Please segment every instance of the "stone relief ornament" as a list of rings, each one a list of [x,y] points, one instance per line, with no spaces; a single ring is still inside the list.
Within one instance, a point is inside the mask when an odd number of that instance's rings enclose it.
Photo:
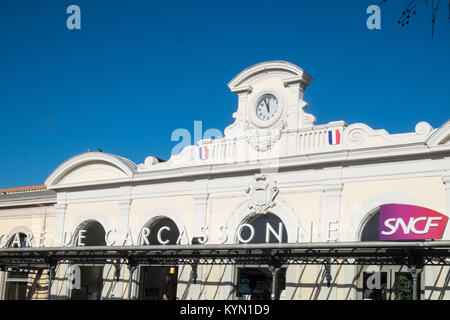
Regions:
[[[347,146],[351,148],[362,146],[367,146],[408,143],[425,141],[433,131],[432,126],[426,122],[420,122],[416,124],[414,133],[396,134],[391,135],[385,129],[375,130],[365,124],[359,123],[349,125],[344,131],[344,140]]]
[[[386,143],[392,141],[392,138],[387,131],[383,129],[379,130],[375,130],[368,126],[364,124],[360,123],[356,123],[348,126],[344,131],[344,141],[346,141],[347,146],[351,148],[360,146],[367,143],[372,138],[377,138],[381,141],[383,141]]]
[[[263,130],[259,129],[253,129],[248,130],[246,138],[248,142],[256,151],[261,152],[266,151],[270,149],[278,142],[281,137],[283,129],[287,127],[287,122],[283,120],[279,125],[273,128]]]
[[[300,115],[301,119],[301,123],[302,127],[312,127],[315,125],[316,121],[316,119],[314,115],[304,112],[304,108],[305,110],[308,106],[308,103],[305,101],[300,101],[299,104],[300,104],[300,108],[302,111]]]
[[[345,131],[346,135],[346,139],[345,140],[350,147],[361,145],[368,136],[368,130],[365,128],[361,126],[359,127],[355,126],[351,126]]]
[[[315,125],[316,121],[316,119],[314,115],[308,113],[304,113],[303,115],[302,124],[303,127],[313,127]]]
[[[280,191],[276,185],[276,181],[272,181],[264,175],[260,174],[255,174],[255,180],[245,189],[249,202],[248,206],[254,214],[266,214],[268,209],[274,207],[276,203],[274,202],[275,198]]]
[[[433,130],[432,126],[428,123],[424,121],[417,123],[415,127],[415,132],[419,135],[429,135],[432,131]]]
[[[142,171],[151,167],[152,166],[156,165],[160,162],[159,161],[156,157],[151,156],[147,156],[143,164],[142,163],[138,165],[138,170],[141,171]]]

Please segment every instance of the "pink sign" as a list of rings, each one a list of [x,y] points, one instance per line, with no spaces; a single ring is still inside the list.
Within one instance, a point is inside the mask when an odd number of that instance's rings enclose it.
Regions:
[[[379,240],[399,240],[422,239],[441,239],[447,223],[448,217],[440,213],[433,210],[417,206],[400,204],[388,204],[380,206],[379,225]]]

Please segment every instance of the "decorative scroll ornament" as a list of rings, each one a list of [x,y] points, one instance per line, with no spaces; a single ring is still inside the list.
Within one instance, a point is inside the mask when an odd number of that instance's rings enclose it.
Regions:
[[[344,139],[343,139],[350,148],[361,146],[361,145],[374,144],[373,139],[380,140],[384,141],[381,143],[390,143],[393,139],[391,135],[385,130],[375,130],[365,124],[359,123],[349,125],[344,131]],[[380,142],[376,142],[375,144],[380,144]]]
[[[432,132],[433,128],[432,127],[429,123],[423,121],[418,123],[417,123],[415,127],[415,132],[419,135],[428,135]]]
[[[276,181],[270,181],[265,175],[255,174],[255,180],[245,190],[249,200],[249,205],[247,206],[251,209],[252,213],[259,214],[266,214],[268,209],[274,207],[276,203],[274,202],[275,198],[280,191],[276,185]]]
[[[307,102],[302,100],[302,101],[299,102],[300,106],[302,112],[300,113],[301,121],[301,127],[312,127],[315,125],[316,121],[316,119],[314,115],[304,112],[304,108],[305,110],[308,106],[308,104]]]
[[[152,156],[148,156],[143,164],[142,163],[138,165],[138,170],[141,171],[142,171],[158,164],[159,162],[158,158]]]
[[[353,125],[351,125],[347,130],[346,135],[347,135],[346,139],[347,143],[350,147],[355,147],[361,145],[364,141],[369,135],[367,129],[361,126]]]

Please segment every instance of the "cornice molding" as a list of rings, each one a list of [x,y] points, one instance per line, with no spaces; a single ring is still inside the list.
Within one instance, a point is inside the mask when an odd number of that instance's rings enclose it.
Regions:
[[[31,206],[29,207],[42,206],[50,206],[54,205],[57,201],[56,202],[56,197],[52,197],[52,198],[45,199],[39,198],[41,199],[24,200],[4,201],[0,202],[0,208],[5,208],[22,207],[26,207]]]
[[[16,214],[14,213],[10,213],[0,212],[0,219],[19,219],[23,218],[30,219],[36,218],[39,219],[44,217],[56,217],[56,214],[54,213],[44,213],[38,214],[34,212],[29,214],[22,212]]]
[[[172,183],[174,194],[179,190],[190,190],[189,183],[195,179],[209,181],[216,178],[246,176],[261,172],[269,163],[279,171],[300,171],[313,169],[319,172],[334,167],[346,167],[380,164],[388,164],[399,161],[416,161],[423,159],[450,158],[450,120],[435,130],[426,122],[417,123],[413,132],[392,134],[383,129],[374,129],[363,123],[346,124],[342,120],[315,126],[315,117],[304,111],[308,104],[303,100],[304,90],[314,79],[301,68],[287,61],[274,60],[262,62],[249,67],[238,74],[227,84],[231,91],[238,94],[238,109],[233,115],[235,122],[225,129],[225,137],[212,140],[208,139],[198,141],[196,145],[189,145],[165,162],[150,156],[139,166],[124,157],[101,152],[89,152],[80,154],[65,161],[52,172],[45,182],[48,189],[57,191],[57,204],[85,199],[105,199],[129,201],[132,193],[139,197],[148,192],[139,193],[141,185]],[[278,101],[278,108],[273,119],[264,122],[257,119],[255,107],[261,96],[267,93],[275,95]],[[338,180],[326,179],[319,175],[317,184],[347,181],[344,176]],[[111,169],[111,174],[96,174],[99,169]],[[207,150],[208,157],[200,157],[199,149]],[[324,187],[324,192],[334,192],[331,187]],[[356,170],[357,179],[361,179],[361,171]],[[367,170],[363,173],[370,177],[372,173]],[[196,190],[204,190],[195,184]],[[417,167],[418,172],[425,169]],[[68,183],[81,180],[85,182]],[[79,173],[79,179],[73,179]],[[70,191],[69,199],[65,198]],[[449,184],[445,177],[444,183]],[[447,165],[444,171],[450,169]]]
[[[358,165],[369,164],[375,162],[382,163],[386,163],[403,160],[408,161],[416,157],[416,159],[426,159],[436,156],[450,156],[450,145],[440,146],[437,149],[429,148],[422,143],[415,143],[398,146],[393,146],[362,148],[355,150],[338,150],[307,155],[300,155],[284,157],[280,158],[278,162],[280,170],[299,170],[317,167],[332,166],[332,167],[356,164]],[[136,172],[132,178],[120,179],[65,185],[53,186],[57,190],[89,190],[101,188],[114,188],[118,185],[128,185],[133,182],[137,183],[158,182],[174,182],[185,181],[187,177],[210,178],[211,176],[253,174],[261,171],[261,163],[258,161],[247,161],[249,162],[235,163],[209,164],[171,168],[157,169],[150,171],[140,172]]]

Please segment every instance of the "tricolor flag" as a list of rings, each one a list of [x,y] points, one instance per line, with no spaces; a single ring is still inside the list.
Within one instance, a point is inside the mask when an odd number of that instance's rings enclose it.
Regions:
[[[203,146],[199,147],[199,158],[202,160],[204,160],[208,158],[208,150],[207,146]]]
[[[329,130],[328,132],[329,144],[331,145],[335,145],[340,144],[340,130]]]

